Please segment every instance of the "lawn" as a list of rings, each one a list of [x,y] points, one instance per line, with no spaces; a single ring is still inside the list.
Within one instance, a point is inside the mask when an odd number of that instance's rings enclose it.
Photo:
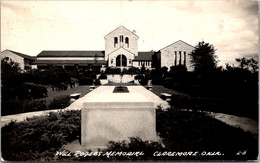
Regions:
[[[168,93],[172,95],[171,106],[181,109],[185,109],[200,110],[218,113],[223,113],[228,114],[245,117],[258,121],[258,107],[253,107],[247,102],[245,100],[231,99],[224,97],[215,97],[199,96],[191,95],[178,91],[167,88],[161,85],[153,85],[153,89],[152,92],[158,96],[160,97],[160,93]]]
[[[104,156],[98,157],[71,157],[55,156],[56,152],[60,150],[61,146],[75,140],[80,140],[80,136],[81,115],[80,111],[66,111],[55,113],[55,116],[45,116],[30,118],[23,122],[12,122],[2,128],[2,157],[8,161],[89,161],[134,160],[220,160],[256,160],[258,153],[258,147],[257,142],[251,134],[247,133],[240,129],[229,126],[211,117],[205,113],[193,111],[194,112],[172,109],[165,111],[157,109],[156,116],[156,126],[157,134],[161,137],[163,145],[158,142],[149,142],[136,138],[131,138],[131,143],[121,142],[112,142],[108,145],[108,149],[103,151],[123,151],[127,152],[134,151],[143,151],[145,154],[139,157],[112,157],[108,158]],[[198,155],[189,157],[185,156],[152,156],[157,151],[162,152],[166,151],[173,152],[198,152]],[[221,154],[220,156],[216,155],[204,155],[202,154],[217,152]]]
[[[69,95],[76,93],[81,93],[81,96],[79,97],[82,97],[91,91],[89,87],[89,85],[84,85],[76,87],[63,91],[58,91],[49,95],[49,96],[44,98],[38,99],[36,100],[46,100],[46,102],[47,106],[50,102],[51,101],[55,98],[60,96],[64,96]]]
[[[191,96],[187,94],[174,90],[167,88],[161,85],[153,85],[153,87],[152,92],[158,96],[160,97],[161,95],[161,93],[167,93],[178,96],[184,96],[190,98],[191,98]]]

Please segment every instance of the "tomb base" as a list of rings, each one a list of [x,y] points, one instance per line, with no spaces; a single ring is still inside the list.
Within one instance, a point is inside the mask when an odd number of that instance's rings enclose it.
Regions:
[[[138,137],[145,140],[157,141],[156,130],[156,115],[154,106],[153,102],[87,102],[83,104],[81,116],[81,145],[89,149],[107,148],[106,147],[109,141],[118,141],[127,140],[131,137]]]

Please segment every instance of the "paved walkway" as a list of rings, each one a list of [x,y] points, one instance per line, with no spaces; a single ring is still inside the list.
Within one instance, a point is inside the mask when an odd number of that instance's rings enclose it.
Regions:
[[[217,119],[231,126],[235,127],[240,128],[251,133],[257,138],[258,138],[258,122],[248,118],[231,115],[219,113],[212,113],[213,116]],[[26,118],[43,115],[47,115],[50,111],[53,112],[57,112],[61,109],[58,109],[54,110],[50,110],[33,112],[17,114],[14,115],[4,116],[1,117],[1,126],[3,126],[12,121],[16,121],[18,122],[26,120]],[[140,86],[129,86],[129,91],[137,91],[141,93],[144,93],[147,98],[154,102],[155,107],[159,105],[163,106],[162,107],[162,108],[166,108],[169,106],[167,102],[164,101],[159,97],[151,92],[146,90],[144,87]],[[69,106],[62,110],[80,110],[84,102],[88,98],[101,91],[103,91],[100,89],[96,89],[94,90],[88,94],[80,98],[74,102]]]
[[[217,119],[231,126],[243,129],[244,131],[252,133],[257,140],[258,136],[258,132],[259,130],[258,127],[258,122],[255,121],[249,118],[236,116],[232,115],[225,114],[219,113],[212,113],[216,119]]]

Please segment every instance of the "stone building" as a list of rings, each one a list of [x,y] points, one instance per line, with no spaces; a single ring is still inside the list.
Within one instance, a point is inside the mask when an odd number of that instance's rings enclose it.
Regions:
[[[160,59],[160,63],[161,67],[167,67],[169,70],[171,66],[183,65],[186,66],[188,71],[192,71],[192,68],[190,62],[190,57],[188,56],[189,52],[190,54],[194,48],[193,46],[188,44],[189,43],[184,42],[181,40],[179,40],[159,50]]]
[[[175,42],[172,44],[161,49],[157,52],[151,51],[146,52],[142,52],[138,51],[138,41],[139,37],[136,35],[135,31],[131,31],[123,26],[120,26],[104,36],[105,42],[105,51],[43,51],[37,55],[37,60],[32,63],[33,65],[37,65],[38,68],[43,68],[49,65],[57,65],[67,67],[86,67],[97,66],[105,68],[105,67],[122,68],[128,68],[133,67],[140,68],[143,66],[147,69],[152,69],[152,59],[153,55],[157,55],[161,66],[162,67],[167,66],[169,71],[171,66],[178,65],[185,65],[190,72],[192,69],[190,63],[190,59],[188,55],[194,48],[194,47],[185,42],[180,40]]]
[[[12,60],[13,61],[18,63],[18,66],[22,69],[20,70],[25,70],[31,68],[31,66],[32,62],[36,60],[36,57],[33,57],[28,55],[13,51],[7,49],[1,52],[1,59],[6,58],[6,57]]]

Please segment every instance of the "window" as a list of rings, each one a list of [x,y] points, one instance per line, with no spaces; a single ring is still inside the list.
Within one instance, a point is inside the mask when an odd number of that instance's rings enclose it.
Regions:
[[[129,38],[127,36],[125,39],[126,46],[129,47]]]
[[[179,61],[179,65],[181,65],[182,56],[181,55],[181,51],[179,51],[179,58],[180,56]]]
[[[175,50],[175,63],[174,63],[176,67],[177,63],[177,52]]]
[[[118,43],[118,38],[116,37],[114,37],[114,47],[116,47]]]
[[[184,66],[186,66],[186,52],[184,50]]]
[[[120,35],[120,42],[123,42],[123,35]]]

